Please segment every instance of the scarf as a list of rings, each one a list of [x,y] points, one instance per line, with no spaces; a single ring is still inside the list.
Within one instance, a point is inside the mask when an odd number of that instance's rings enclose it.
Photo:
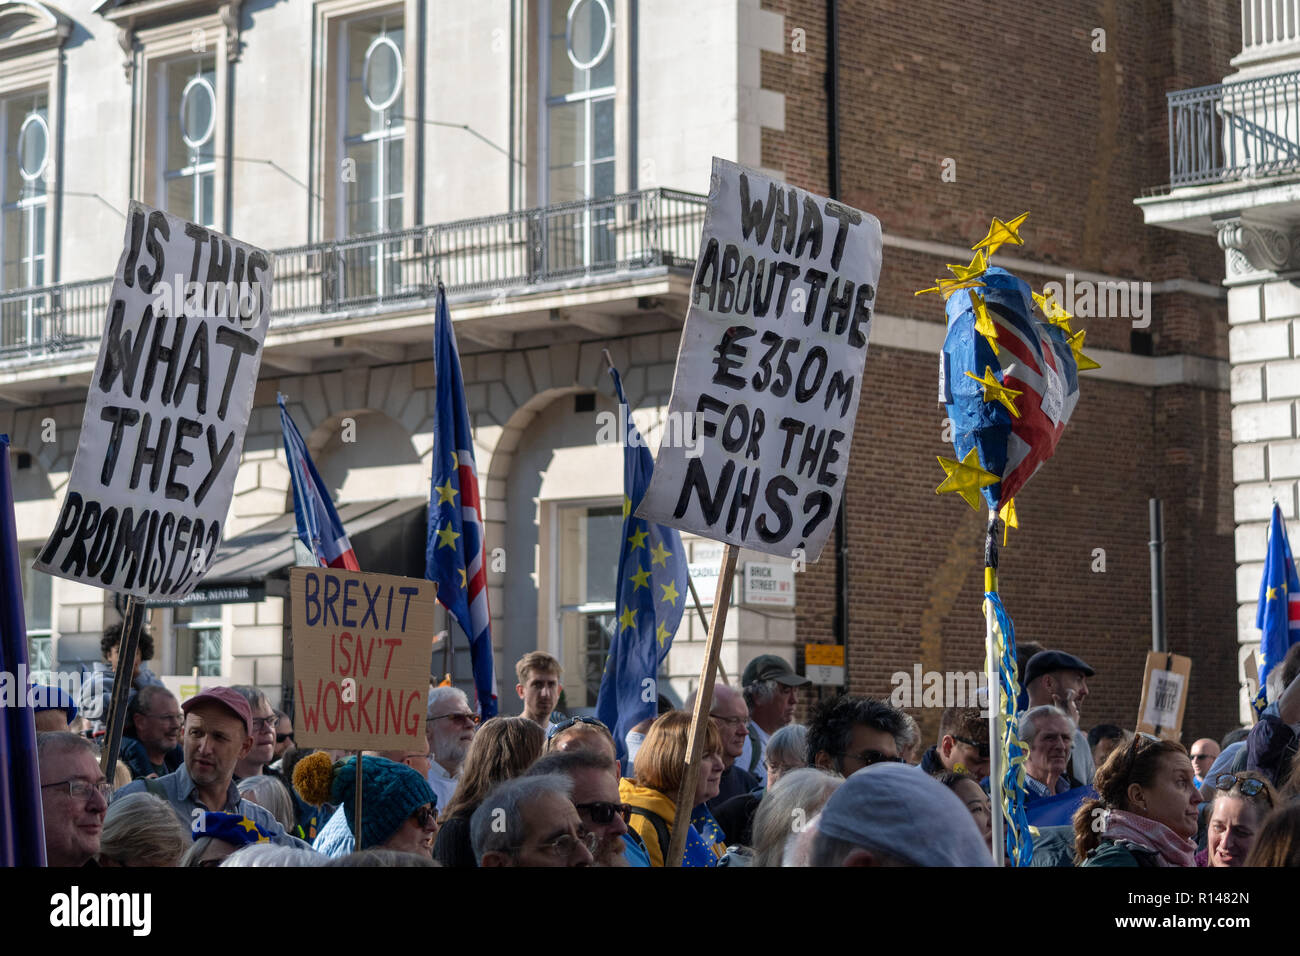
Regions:
[[[1106,814],[1104,836],[1113,841],[1125,840],[1142,848],[1157,853],[1157,865],[1163,867],[1195,867],[1195,843],[1176,834],[1163,823],[1134,813],[1111,809]]]

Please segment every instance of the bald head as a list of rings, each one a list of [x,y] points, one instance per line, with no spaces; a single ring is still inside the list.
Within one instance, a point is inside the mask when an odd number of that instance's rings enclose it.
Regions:
[[[1198,778],[1204,779],[1209,772],[1215,760],[1220,755],[1220,748],[1217,742],[1211,739],[1205,738],[1196,740],[1189,751],[1195,773]]]

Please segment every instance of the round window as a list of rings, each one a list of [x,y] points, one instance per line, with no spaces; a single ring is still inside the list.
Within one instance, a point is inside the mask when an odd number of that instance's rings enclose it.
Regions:
[[[605,58],[612,42],[612,17],[606,0],[574,0],[567,13],[566,46],[568,57],[575,67],[583,70],[593,68]]]
[[[31,112],[24,120],[20,128],[17,147],[19,171],[23,179],[30,182],[42,177],[48,164],[49,152],[49,134],[47,122],[40,113]]]
[[[366,103],[373,111],[382,111],[393,105],[402,92],[404,73],[401,52],[396,43],[388,35],[379,35],[370,45],[365,55],[362,80],[362,87]]]
[[[216,114],[215,93],[209,80],[202,76],[194,76],[186,84],[182,93],[180,107],[180,119],[182,139],[186,145],[192,149],[197,149],[207,143],[212,137],[215,127]]]

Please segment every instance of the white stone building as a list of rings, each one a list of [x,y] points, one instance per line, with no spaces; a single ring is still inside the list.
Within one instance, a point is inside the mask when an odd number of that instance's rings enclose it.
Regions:
[[[1170,93],[1170,189],[1137,200],[1149,225],[1214,236],[1225,253],[1228,295],[1237,578],[1239,660],[1243,663],[1260,646],[1256,615],[1273,501],[1279,504],[1293,547],[1300,542],[1300,327],[1300,117],[1300,0],[1241,0],[1242,50],[1231,62],[1238,70],[1218,85]],[[1249,720],[1244,692],[1241,718]]]
[[[204,584],[208,602],[151,611],[158,674],[206,674],[262,687],[277,702],[291,687],[291,648],[283,598],[293,554],[292,499],[274,396],[282,392],[335,499],[364,569],[421,576],[433,437],[433,295],[439,278],[446,284],[461,351],[493,561],[489,590],[502,713],[515,713],[513,661],[536,647],[562,658],[569,707],[592,706],[612,619],[622,477],[621,448],[596,444],[597,412],[615,409],[601,352],[609,349],[651,444],[668,398],[712,155],[759,167],[759,129],[783,124],[783,96],[759,88],[759,49],[782,49],[783,21],[751,0],[473,0],[147,0],[0,2],[0,126],[3,138],[3,290],[0,296],[0,430],[13,436],[19,541],[28,563],[55,522],[71,467],[129,199],[137,198],[276,252],[272,322],[223,545]],[[99,632],[119,615],[114,595],[30,572],[25,583],[32,658],[50,669],[75,670],[98,658]],[[776,652],[794,662],[794,608],[741,608],[730,620],[722,661],[731,676],[755,653]],[[672,692],[683,697],[699,678],[703,630],[689,612],[669,658]],[[705,581],[720,548],[698,541],[693,557]],[[459,685],[470,687],[468,654],[458,653],[454,669]]]

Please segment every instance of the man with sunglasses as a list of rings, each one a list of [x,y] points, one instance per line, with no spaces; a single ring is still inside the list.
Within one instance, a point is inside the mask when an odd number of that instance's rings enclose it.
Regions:
[[[593,852],[595,864],[599,866],[625,867],[633,865],[625,854],[630,809],[619,797],[617,765],[610,755],[584,748],[549,752],[530,768],[526,776],[544,776],[556,774],[566,777],[572,785],[571,800],[578,813],[584,831],[595,835],[598,841]]]
[[[38,758],[47,863],[51,867],[77,867],[91,865],[100,848],[100,841],[111,788],[99,767],[96,746],[85,738],[71,733],[50,732],[38,734]]]
[[[449,807],[460,780],[460,773],[479,720],[478,715],[470,708],[467,695],[457,687],[433,687],[429,690],[426,718],[426,734],[429,744],[430,765],[426,779],[437,796],[439,807]]]
[[[982,716],[979,708],[946,708],[941,715],[938,743],[923,753],[920,768],[933,776],[946,772],[967,773],[979,780],[987,776],[989,768],[989,746],[988,723]]]
[[[808,732],[808,765],[837,772],[846,777],[867,766],[884,762],[901,762],[899,738],[904,732],[903,714],[885,702],[870,698],[842,695],[823,702],[812,709]]]

